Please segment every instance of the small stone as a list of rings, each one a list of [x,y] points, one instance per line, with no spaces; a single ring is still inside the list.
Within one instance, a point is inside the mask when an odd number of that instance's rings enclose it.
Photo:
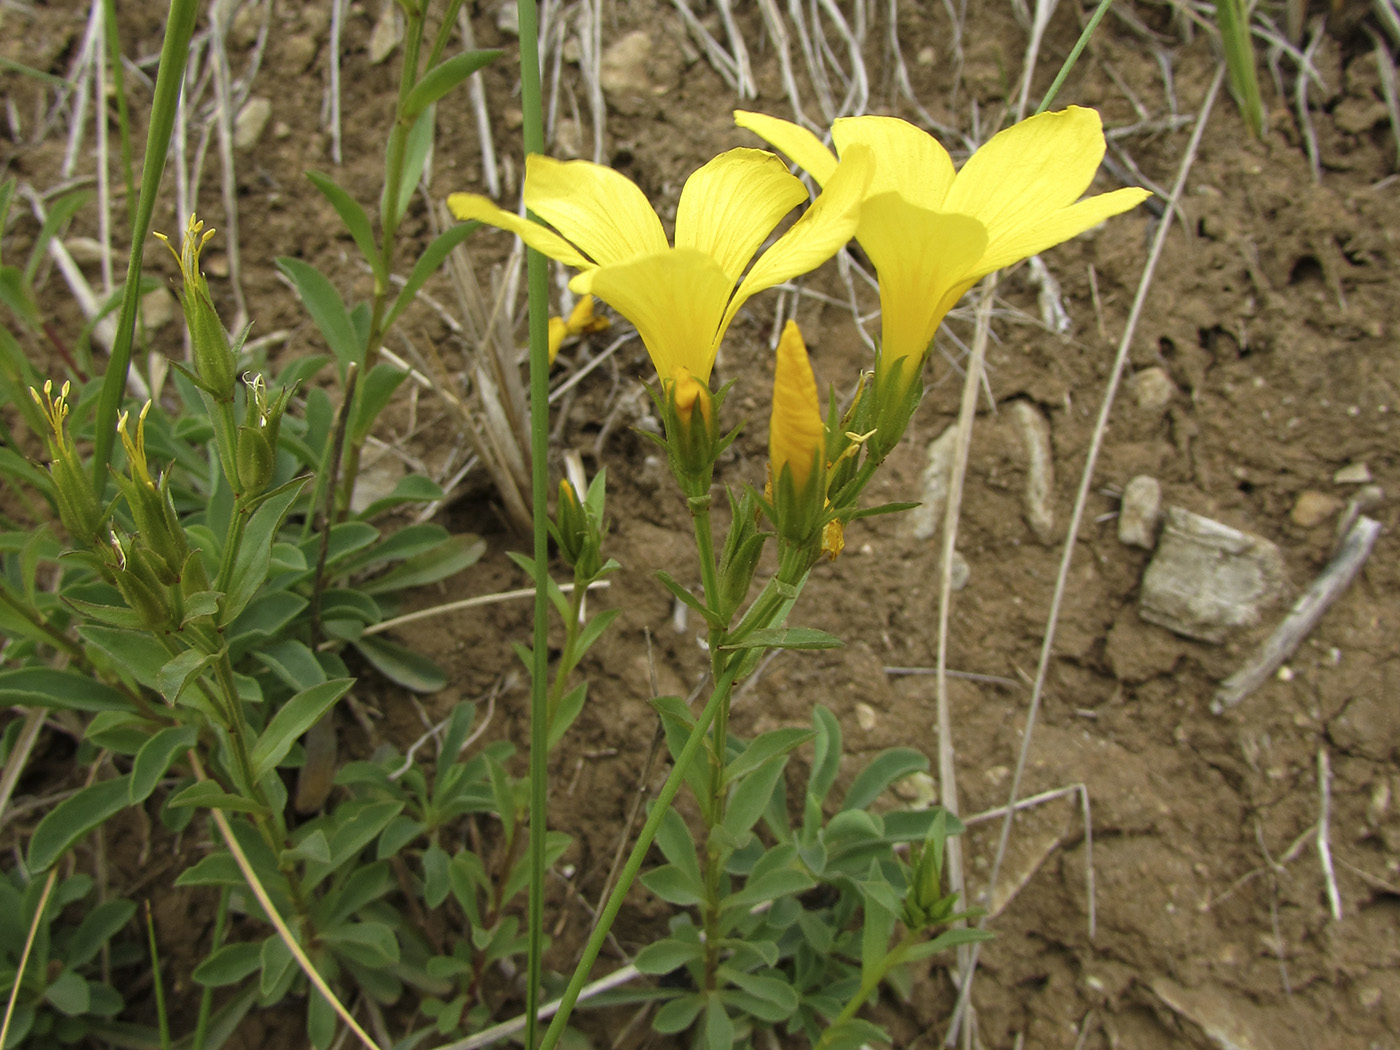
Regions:
[[[583,133],[579,121],[569,116],[558,120],[555,129],[553,154],[557,157],[564,159],[574,159],[582,156]]]
[[[148,329],[158,329],[167,325],[173,321],[179,311],[178,303],[172,293],[165,286],[157,286],[143,297],[141,305],[143,321]]]
[[[393,52],[402,40],[404,28],[402,16],[397,3],[392,0],[386,0],[372,30],[368,46],[368,58],[371,65],[376,65],[385,61]]]
[[[922,772],[917,772],[897,780],[892,786],[892,791],[899,798],[909,804],[911,809],[925,810],[931,807],[937,800],[937,783],[930,774]]]
[[[73,236],[62,241],[64,246],[74,261],[81,265],[98,264],[104,255],[102,244],[93,237]]]
[[[291,137],[292,133],[292,128],[286,121],[278,120],[273,123],[272,132],[274,139],[281,140],[285,140]]]
[[[504,112],[504,119],[508,130],[517,130],[523,126],[523,110],[517,107],[507,107]]]
[[[217,278],[227,278],[230,272],[229,258],[226,254],[219,253],[202,257],[203,269],[206,276]]]
[[[1340,484],[1369,484],[1373,479],[1366,462],[1358,462],[1349,464],[1338,470],[1333,477],[1334,482]]]
[[[1300,494],[1290,513],[1291,520],[1297,525],[1303,528],[1312,528],[1321,524],[1334,515],[1342,507],[1342,501],[1332,495],[1313,490],[1306,490]]]
[[[270,100],[264,97],[256,96],[248,99],[235,118],[233,132],[233,145],[236,150],[245,151],[254,147],[261,138],[270,118],[272,106]]]
[[[938,531],[942,524],[956,441],[957,425],[949,425],[941,435],[928,445],[925,469],[920,478],[920,504],[910,511],[907,519],[912,536],[923,541],[932,538]]]
[[[1027,454],[1027,475],[1024,502],[1026,520],[1037,540],[1045,546],[1052,546],[1056,539],[1053,507],[1054,473],[1053,455],[1051,449],[1049,424],[1042,412],[1028,400],[1018,400],[1011,405],[1012,418],[1022,438]]]
[[[1162,495],[1160,483],[1155,478],[1145,475],[1138,475],[1131,479],[1124,489],[1118,522],[1118,537],[1121,543],[1149,550],[1155,548],[1157,531],[1162,517],[1161,504]]]
[[[519,19],[518,4],[512,0],[507,0],[498,9],[496,19],[496,28],[505,35],[519,37]]]
[[[1137,405],[1145,411],[1157,413],[1165,409],[1178,392],[1176,386],[1163,368],[1154,366],[1145,369],[1135,375],[1130,382],[1130,388]]]
[[[1363,985],[1357,989],[1357,1001],[1362,1008],[1369,1011],[1375,1009],[1381,1005],[1384,997],[1381,989],[1373,985]]]
[[[916,63],[921,66],[926,67],[931,67],[936,63],[937,55],[935,48],[931,46],[925,46],[919,50],[916,56]]]
[[[1247,533],[1177,507],[1169,507],[1156,554],[1143,576],[1139,606],[1141,618],[1185,636],[1221,644],[1234,632],[1259,624],[1263,610],[1274,603],[1286,590],[1286,577],[1281,553],[1273,543],[1256,535]]]
[[[647,62],[654,48],[649,33],[639,29],[626,34],[608,47],[603,53],[600,64],[600,84],[609,101],[626,112],[636,106],[628,104],[639,98],[653,94],[653,84],[647,72]]]
[[[261,28],[262,18],[267,9],[261,4],[246,4],[240,6],[232,19],[227,37],[228,44],[235,50],[245,50],[255,43]]]
[[[865,732],[873,731],[877,723],[877,716],[873,707],[863,702],[858,702],[855,706],[855,713],[858,726]]]
[[[302,32],[286,38],[282,46],[284,60],[286,68],[289,72],[297,74],[305,72],[311,65],[315,59],[319,49],[318,39],[314,33]]]
[[[572,65],[578,65],[581,60],[581,46],[576,36],[571,36],[565,40],[562,50],[562,56],[564,61]]]
[[[970,577],[970,568],[966,559],[960,551],[954,550],[950,561],[951,569],[950,585],[952,590],[956,592],[963,590],[969,581]]]

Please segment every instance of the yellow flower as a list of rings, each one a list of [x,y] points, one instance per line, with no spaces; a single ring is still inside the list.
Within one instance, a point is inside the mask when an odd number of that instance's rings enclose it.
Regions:
[[[569,337],[595,333],[605,330],[610,324],[608,318],[595,315],[593,295],[585,295],[576,303],[567,320],[561,317],[550,317],[548,324],[548,363],[553,364],[564,341]]]
[[[794,491],[802,494],[814,470],[824,466],[825,450],[825,429],[815,380],[804,341],[795,322],[788,320],[777,348],[770,431],[770,463],[776,491],[781,491],[781,481],[785,468],[790,472]],[[818,497],[824,501],[825,493],[823,485]]]
[[[574,293],[597,295],[635,325],[665,386],[684,371],[707,386],[718,346],[738,310],[752,295],[815,268],[837,251],[853,234],[874,161],[867,150],[852,148],[839,166],[833,162],[824,193],[788,231],[754,261],[755,254],[786,214],[807,198],[805,189],[778,158],[761,150],[735,149],[719,155],[691,175],[682,189],[676,214],[674,247],[642,191],[621,173],[586,161],[563,162],[539,155],[527,157],[523,202],[547,227],[501,209],[481,195],[451,194],[447,204],[458,219],[478,220],[518,234],[531,247],[581,271],[569,284]]]
[[[1141,202],[1150,194],[1141,188],[1128,188],[1078,200],[1091,183],[1105,152],[1100,116],[1093,109],[1074,108],[1033,116],[993,136],[956,172],[947,151],[929,134],[897,117],[867,116],[836,120],[831,139],[842,157],[863,146],[875,153],[876,168],[863,203],[856,237],[878,271],[882,312],[881,371],[900,368],[903,388],[910,386],[944,315],[971,286],[989,273],[1050,248]],[[833,176],[838,159],[813,133],[787,120],[736,110],[736,121],[786,154],[822,184]]]

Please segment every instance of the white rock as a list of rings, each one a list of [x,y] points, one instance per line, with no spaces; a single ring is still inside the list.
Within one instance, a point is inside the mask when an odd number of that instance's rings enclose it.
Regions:
[[[1163,368],[1154,366],[1145,369],[1134,375],[1130,381],[1130,389],[1139,408],[1149,412],[1159,412],[1166,408],[1178,392],[1176,386]]]
[[[908,521],[911,534],[915,539],[926,540],[931,538],[938,532],[943,519],[956,441],[956,425],[951,425],[928,446],[926,465],[920,480],[920,504],[909,512]]]
[[[654,93],[654,86],[647,72],[647,63],[653,49],[650,33],[640,29],[628,33],[606,48],[600,60],[600,83],[604,93],[614,105]]]
[[[1287,586],[1284,565],[1279,549],[1269,541],[1177,507],[1169,507],[1156,554],[1143,576],[1139,607],[1140,617],[1185,636],[1216,643],[1224,642],[1231,633],[1257,625],[1264,610],[1282,596]]]
[[[171,323],[179,313],[179,305],[174,295],[164,286],[156,286],[142,298],[141,305],[143,323],[150,329],[158,329]]]
[[[1022,438],[1027,454],[1027,477],[1024,498],[1026,520],[1038,541],[1047,546],[1053,545],[1056,539],[1053,506],[1053,494],[1055,479],[1048,421],[1038,408],[1028,401],[1018,400],[1011,405],[1012,418]]]
[[[233,145],[236,150],[245,151],[255,146],[261,138],[271,116],[272,106],[269,99],[256,96],[248,99],[235,118],[233,132]]]
[[[1340,484],[1366,484],[1372,482],[1372,476],[1366,462],[1356,462],[1343,467],[1334,474],[1334,482]]]
[[[368,58],[371,65],[380,64],[390,56],[402,40],[404,28],[402,15],[395,0],[386,0],[372,30],[368,46]]]
[[[1124,489],[1118,522],[1118,538],[1123,544],[1150,550],[1156,545],[1157,530],[1161,520],[1161,487],[1157,479],[1146,475],[1139,475],[1131,479]]]

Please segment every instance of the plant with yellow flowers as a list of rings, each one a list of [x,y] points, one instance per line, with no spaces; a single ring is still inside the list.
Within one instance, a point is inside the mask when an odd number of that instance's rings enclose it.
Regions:
[[[923,934],[961,917],[941,890],[942,840],[960,827],[941,810],[877,817],[867,807],[894,779],[928,766],[924,756],[905,748],[884,753],[858,776],[835,819],[822,817],[840,750],[840,729],[826,711],[816,711],[813,730],[780,729],[743,742],[727,731],[731,691],[768,650],[822,648],[840,643],[822,632],[785,624],[809,574],[822,559],[839,557],[851,520],[897,507],[862,508],[862,490],[899,440],[923,392],[922,373],[937,328],[950,307],[981,277],[1061,242],[1144,199],[1146,192],[1130,188],[1080,201],[1104,153],[1100,120],[1093,110],[1074,108],[1031,118],[995,136],[958,171],[944,148],[925,132],[896,118],[866,117],[836,122],[834,154],[809,131],[779,119],[741,111],[738,122],[793,158],[823,190],[794,225],[759,253],[780,220],[805,198],[799,183],[771,153],[741,148],[722,154],[695,172],[682,188],[672,239],[639,189],[619,173],[587,162],[528,157],[523,202],[539,222],[520,217],[473,193],[448,198],[454,215],[508,229],[543,254],[577,270],[571,290],[595,296],[634,323],[657,371],[652,393],[665,429],[661,441],[694,526],[702,590],[693,593],[662,571],[661,584],[705,620],[713,693],[698,715],[674,696],[655,699],[675,762],[542,1045],[553,1047],[611,921],[654,839],[667,862],[640,877],[653,892],[683,909],[667,937],[640,952],[637,967],[652,974],[686,968],[693,990],[667,992],[653,1023],[663,1033],[697,1026],[699,1045],[714,1048],[745,1044],[754,1025],[783,1025],[829,1047],[857,1045],[879,1033],[854,1016],[891,968],[984,934],[955,927],[926,942]],[[852,236],[865,248],[879,276],[883,332],[871,375],[861,377],[844,409],[832,396],[825,411],[798,326],[790,321],[779,339],[775,366],[766,485],[729,494],[731,521],[717,556],[710,515],[715,459],[733,438],[720,419],[729,385],[710,385],[716,352],[738,310],[753,294],[825,262]],[[790,752],[814,738],[817,752],[800,828],[788,824],[782,775]],[[706,829],[697,844],[671,804],[682,781],[694,791]],[[838,888],[836,906],[804,913],[797,897],[820,883]],[[761,552],[771,538],[778,546],[777,568],[750,601]],[[898,841],[926,841],[911,870],[892,851]],[[906,931],[893,947],[888,943],[897,922]],[[856,913],[863,914],[863,934],[849,927]]]

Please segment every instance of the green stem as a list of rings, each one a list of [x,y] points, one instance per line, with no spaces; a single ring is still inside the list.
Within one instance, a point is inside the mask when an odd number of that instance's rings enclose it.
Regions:
[[[724,824],[726,812],[725,770],[727,753],[727,728],[730,704],[727,695],[716,713],[711,732],[712,749],[707,787],[708,799],[701,801],[707,827],[704,858],[704,899],[701,909],[705,941],[703,956],[703,989],[707,992],[715,991],[721,940],[719,925],[722,877],[728,853],[715,832]],[[721,632],[712,631],[710,639],[712,650],[712,673],[719,679],[720,651],[716,648],[722,636]],[[737,669],[743,662],[738,654],[732,654],[729,661]]]
[[[569,615],[565,626],[566,636],[558,667],[550,688],[547,703],[547,724],[552,728],[565,692],[570,674],[579,661],[581,655],[576,652],[582,626],[581,619],[582,604],[590,582],[576,572],[573,590],[569,598]]]
[[[0,601],[33,626],[54,648],[75,660],[82,660],[84,656],[82,648],[47,622],[37,609],[14,598],[5,587],[0,586]]]
[[[664,784],[659,792],[627,861],[597,921],[556,1013],[538,1050],[551,1050],[560,1040],[577,999],[606,938],[648,852],[666,812],[670,807],[720,708],[727,705],[741,661],[731,660],[717,680],[713,691]]]
[[[525,1048],[531,1050],[535,1047],[543,955],[543,905],[547,825],[547,760],[549,728],[547,686],[548,601],[547,550],[548,448],[548,285],[547,260],[537,250],[527,250],[530,351],[529,360],[531,478],[535,587],[529,771],[530,782],[529,817],[530,822],[527,985]],[[518,0],[523,145],[526,155],[544,152],[544,131],[536,0]],[[598,937],[591,956],[587,952],[571,986],[573,997],[556,1017],[556,1023],[566,1017],[603,939]],[[556,1042],[563,1025],[552,1025],[550,1029]],[[599,924],[605,933],[611,920]]]
[[[908,953],[919,940],[918,931],[907,930],[898,944],[884,956],[878,965],[869,973],[863,976],[860,988],[822,1035],[814,1050],[825,1050],[830,1045],[832,1033],[855,1017],[859,1010],[875,991],[890,971],[903,962]]]
[[[703,586],[705,604],[711,609],[715,608],[720,595],[710,513],[710,498],[708,494],[698,497],[690,497],[689,501]]]

